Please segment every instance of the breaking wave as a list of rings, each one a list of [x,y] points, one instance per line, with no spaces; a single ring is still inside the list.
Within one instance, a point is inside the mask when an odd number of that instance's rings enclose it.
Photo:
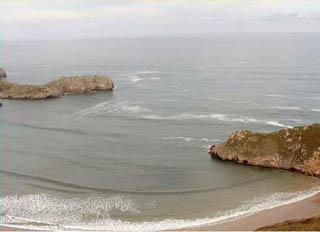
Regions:
[[[1,225],[35,230],[37,229],[41,230],[45,229],[50,230],[64,229],[87,230],[140,230],[155,230],[176,229],[197,226],[205,224],[216,224],[237,219],[264,210],[299,201],[307,198],[319,193],[320,188],[312,188],[314,189],[291,193],[283,192],[272,194],[271,196],[257,197],[250,201],[246,202],[241,206],[230,210],[217,212],[213,217],[201,218],[196,218],[192,220],[185,220],[170,218],[165,220],[157,221],[133,222],[115,219],[110,216],[113,211],[124,212],[134,215],[139,215],[141,212],[141,206],[136,202],[123,196],[118,195],[107,198],[93,197],[89,197],[85,199],[61,199],[44,194],[35,195],[13,196],[8,196],[1,199],[1,212],[2,218]]]
[[[320,112],[320,109],[310,109],[310,111],[316,112]]]

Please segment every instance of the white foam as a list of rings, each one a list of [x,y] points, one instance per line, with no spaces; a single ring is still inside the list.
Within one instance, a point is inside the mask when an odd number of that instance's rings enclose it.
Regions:
[[[245,122],[247,120],[240,118],[236,119],[230,119],[230,121],[241,122]]]
[[[6,224],[18,221],[23,221],[39,223],[43,223],[56,226],[63,222],[64,225],[72,225],[84,221],[84,217],[93,220],[108,220],[110,217],[110,212],[115,211],[126,212],[132,214],[140,214],[140,209],[138,205],[130,199],[120,195],[112,196],[108,198],[90,197],[83,199],[76,198],[70,199],[61,199],[45,194],[35,194],[37,195],[7,196],[1,199],[1,215],[6,216],[2,218],[2,223]]]
[[[200,119],[213,119],[221,121],[238,122],[250,123],[255,122],[253,123],[261,122],[263,122],[253,118],[233,118],[230,116],[223,114],[207,114],[209,115],[201,114],[197,115],[189,113],[185,113],[183,114],[168,116],[150,115],[146,115],[142,117],[146,119],[161,120],[181,120]]]
[[[226,115],[222,114],[201,115],[196,115],[188,113],[184,113],[184,114],[175,115],[171,116],[167,116],[151,115],[146,115],[142,117],[146,119],[161,120],[182,120],[199,119],[209,119],[207,118],[222,120],[222,121],[226,120]]]
[[[287,126],[276,121],[266,121],[266,124],[275,126],[280,127],[294,128],[291,126]]]
[[[74,114],[77,115],[75,116],[81,117],[89,115],[99,115],[112,113],[121,112],[139,113],[142,112],[150,112],[150,110],[135,103],[131,102],[125,102],[113,103],[109,101],[106,101],[93,106],[82,110]]]
[[[155,77],[141,78],[137,77],[133,79],[130,81],[135,82],[145,81],[152,80],[160,80],[160,78],[159,77]]]
[[[293,107],[281,106],[273,106],[272,108],[276,109],[287,110],[299,110],[300,112],[301,108],[297,107]]]
[[[174,136],[172,137],[164,137],[161,139],[166,140],[182,140],[187,142],[194,141],[212,142],[216,142],[221,140],[214,139],[202,138],[182,137],[184,136]]]
[[[143,74],[157,74],[161,72],[157,71],[152,71],[144,70],[146,71],[141,71],[134,73],[139,75],[140,73],[140,75]]]
[[[247,118],[245,119],[249,122],[257,123],[262,121],[252,118]]]
[[[142,80],[144,80],[140,78],[136,78],[131,80],[133,82],[137,82]]]
[[[206,224],[217,224],[222,222],[229,221],[252,214],[256,212],[299,201],[312,196],[320,192],[320,188],[312,188],[314,189],[290,193],[286,192],[276,193],[269,196],[256,198],[248,202],[237,208],[222,212],[217,212],[213,217],[201,218],[197,218],[193,220],[184,220],[168,219],[160,221],[142,222],[131,222],[113,219],[102,213],[101,209],[104,210],[116,209],[122,212],[130,212],[134,214],[139,214],[140,210],[138,206],[132,200],[117,196],[110,198],[104,200],[92,198],[88,201],[77,199],[61,200],[45,195],[28,195],[19,197],[15,196],[1,198],[2,206],[1,212],[2,216],[1,226],[6,225],[21,228],[36,230],[41,230],[45,229],[52,230],[64,229],[85,230],[115,230],[119,231],[123,230],[130,231],[166,230],[190,227]],[[21,224],[13,224],[18,221],[21,222],[35,222],[48,224],[44,226],[40,225],[33,225],[29,223]],[[84,222],[83,215],[87,218],[88,214],[93,217],[91,222]]]
[[[310,109],[310,111],[316,112],[320,112],[320,109]]]
[[[224,114],[216,114],[206,115],[202,114],[198,115],[187,113],[182,114],[169,116],[149,115],[145,115],[141,117],[143,118],[153,120],[182,120],[203,119],[213,119],[226,122],[232,122],[253,123],[259,123],[285,128],[293,128],[292,126],[286,125],[283,124],[277,121],[273,121],[269,120],[267,121],[259,120],[252,118],[242,117],[244,118],[231,118],[231,117]]]
[[[301,122],[301,119],[289,118],[286,120],[296,122]]]
[[[280,94],[268,94],[265,96],[269,97],[280,98],[286,97],[286,95]]]
[[[146,80],[160,80],[160,77],[149,77],[151,78],[147,78]]]

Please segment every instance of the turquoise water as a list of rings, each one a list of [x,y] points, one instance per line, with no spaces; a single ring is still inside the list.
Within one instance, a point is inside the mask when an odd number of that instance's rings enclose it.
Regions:
[[[8,80],[21,83],[39,84],[63,76],[94,74],[107,74],[113,79],[116,87],[113,92],[101,92],[79,95],[67,95],[62,98],[36,101],[2,100],[4,106],[1,110],[2,148],[1,161],[1,223],[29,228],[88,229],[154,229],[173,228],[211,222],[300,199],[318,191],[312,178],[280,170],[270,170],[211,160],[207,153],[208,146],[223,141],[233,130],[248,129],[263,131],[272,131],[287,127],[319,122],[320,102],[319,85],[320,33],[304,34],[272,34],[264,33],[219,35],[208,37],[80,40],[74,41],[1,41],[1,64],[8,71]]]

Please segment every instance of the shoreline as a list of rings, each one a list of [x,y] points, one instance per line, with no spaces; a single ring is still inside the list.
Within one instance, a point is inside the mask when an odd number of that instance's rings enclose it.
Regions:
[[[260,228],[265,226],[269,226],[289,220],[298,219],[308,218],[320,215],[320,194],[319,192],[314,195],[301,200],[267,209],[262,210],[251,214],[242,216],[234,219],[219,223],[209,223],[197,226],[187,227],[176,230],[179,231],[252,231]]]
[[[283,222],[287,220],[308,218],[316,216],[320,216],[320,191],[314,194],[303,199],[287,203],[281,205],[266,209],[264,209],[241,216],[229,219],[219,222],[207,223],[200,225],[191,226],[174,229],[163,229],[166,231],[230,231],[234,230],[239,231],[252,231],[265,226],[270,226],[274,224]],[[22,226],[18,226],[16,227],[8,225],[0,225],[0,231],[35,231],[40,229],[25,228]]]

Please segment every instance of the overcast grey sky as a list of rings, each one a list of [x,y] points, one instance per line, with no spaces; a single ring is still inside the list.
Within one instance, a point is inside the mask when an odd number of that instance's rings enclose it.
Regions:
[[[217,32],[320,32],[320,0],[0,0],[0,39],[67,39],[80,38],[129,37],[186,34],[211,34]]]

